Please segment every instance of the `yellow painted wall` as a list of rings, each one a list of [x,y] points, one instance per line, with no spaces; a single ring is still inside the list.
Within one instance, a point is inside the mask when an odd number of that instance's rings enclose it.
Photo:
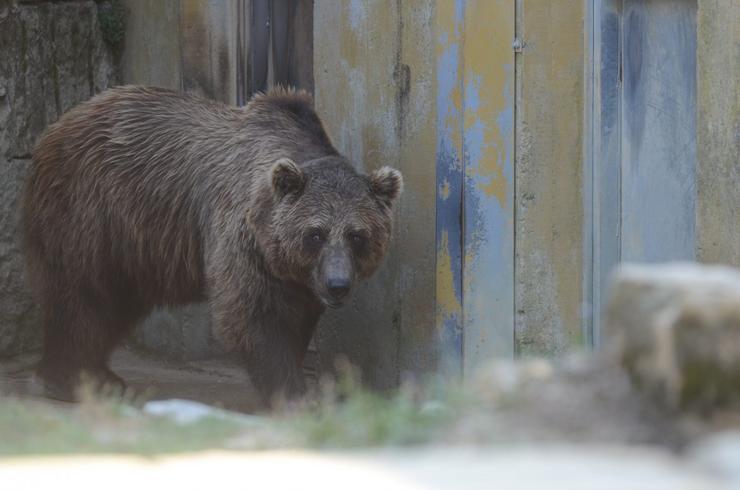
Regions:
[[[584,2],[580,0],[518,0],[517,9],[519,34],[526,45],[518,56],[517,71],[516,257],[516,345],[520,354],[558,354],[572,346],[582,344],[581,319],[583,241],[583,169],[584,19]]]

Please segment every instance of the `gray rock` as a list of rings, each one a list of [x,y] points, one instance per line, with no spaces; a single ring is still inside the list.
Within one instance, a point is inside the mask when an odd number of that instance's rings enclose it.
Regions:
[[[22,3],[6,0],[0,3],[0,116],[0,357],[18,354],[39,345],[38,315],[24,282],[18,232],[18,199],[25,177],[34,144],[45,128],[73,106],[115,83],[117,74],[109,49],[104,44],[97,17],[97,5],[92,1]]]
[[[606,313],[606,333],[608,346],[628,371],[636,385],[658,398],[665,406],[674,409],[694,409],[709,411],[718,408],[740,408],[740,271],[729,267],[692,264],[669,264],[646,266],[629,265],[621,268],[613,280],[610,300]]]

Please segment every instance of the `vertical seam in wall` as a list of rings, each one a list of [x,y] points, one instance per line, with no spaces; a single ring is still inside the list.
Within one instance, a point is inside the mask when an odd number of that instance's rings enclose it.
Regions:
[[[176,8],[177,28],[178,51],[179,59],[179,70],[180,74],[179,79],[179,90],[182,92],[185,86],[184,81],[185,76],[184,74],[183,41],[182,10],[182,2],[185,0],[180,0],[177,4]]]
[[[235,53],[236,57],[235,66],[235,104],[242,107],[244,98],[243,95],[243,55],[244,41],[243,43],[244,23],[243,15],[244,7],[244,0],[237,0],[236,7],[236,46]]]
[[[461,371],[464,378],[465,375],[465,340],[466,334],[465,283],[466,257],[465,242],[466,220],[465,196],[466,192],[466,163],[465,138],[465,112],[466,108],[465,91],[465,53],[466,31],[466,3],[463,1],[462,8],[461,30],[460,45],[460,68],[459,85],[461,105],[459,124],[461,152],[460,156],[461,172],[460,221],[459,219],[460,233],[460,297],[461,309],[460,313],[461,319]]]
[[[401,344],[403,336],[401,332],[403,323],[403,295],[399,294],[399,302],[394,307],[398,309],[394,313],[398,319],[396,323],[396,354],[395,358],[396,370],[396,385],[399,386],[401,381],[401,355],[402,351]],[[397,32],[396,36],[397,50],[397,65],[393,70],[399,70],[403,61],[403,14],[401,0],[396,0],[396,12],[398,17],[396,26]],[[399,97],[396,97],[398,116],[396,120],[399,125],[397,153],[398,162],[396,165],[400,164],[402,142],[404,131],[402,122],[404,115],[402,114],[403,108]],[[396,267],[396,283],[397,291],[401,293],[401,288],[402,276],[400,271],[401,267]],[[395,83],[400,85],[402,78],[397,77]],[[396,92],[405,88],[397,86]]]
[[[518,102],[518,97],[521,93],[520,83],[522,77],[520,76],[521,66],[521,53],[515,52],[513,46],[511,47],[514,57],[514,93],[513,102],[514,106],[513,115],[513,169],[512,173],[513,197],[512,209],[513,225],[513,243],[512,248],[513,252],[512,277],[512,295],[513,301],[512,306],[513,310],[512,315],[512,337],[513,353],[515,357],[519,354],[519,350],[517,340],[517,311],[518,307],[517,268],[517,208],[518,198],[517,173],[519,153],[518,151],[520,114],[521,106]],[[522,0],[516,0],[514,4],[514,35],[515,39],[521,39],[522,33],[522,27],[520,17],[523,12]]]
[[[595,0],[584,0],[585,15],[584,42],[586,47],[584,63],[584,122],[583,173],[584,190],[583,203],[584,211],[583,232],[583,255],[581,322],[582,333],[585,347],[591,350],[595,347],[594,337],[593,306],[593,292],[595,263],[594,258],[594,234],[595,230],[594,207],[595,186],[594,157],[594,149],[595,127],[594,123],[595,99],[595,21]]]
[[[623,233],[622,229],[623,219],[623,159],[623,118],[624,86],[624,0],[621,0],[620,11],[618,38],[619,75],[618,94],[618,120],[619,118],[618,131],[617,159],[618,167],[618,194],[617,192],[618,205],[617,236],[617,263],[620,263],[622,259],[622,239]]]

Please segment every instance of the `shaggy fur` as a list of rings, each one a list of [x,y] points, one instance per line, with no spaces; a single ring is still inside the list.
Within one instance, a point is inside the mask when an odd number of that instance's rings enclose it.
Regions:
[[[111,351],[155,305],[176,305],[205,300],[211,304],[216,332],[226,346],[242,352],[253,383],[268,401],[275,395],[296,396],[304,391],[301,364],[318,319],[326,306],[340,306],[353,282],[370,276],[384,256],[391,234],[391,204],[401,191],[401,175],[387,166],[368,176],[358,174],[332,145],[306,93],[279,89],[256,97],[243,109],[161,89],[127,86],[106,91],[70,111],[46,131],[35,150],[23,200],[24,247],[29,281],[42,309],[45,338],[40,370],[48,395],[69,399],[83,371],[101,382],[121,381],[107,366]]]

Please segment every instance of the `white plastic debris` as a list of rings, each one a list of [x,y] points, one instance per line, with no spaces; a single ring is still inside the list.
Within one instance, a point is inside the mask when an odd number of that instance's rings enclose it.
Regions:
[[[179,399],[169,399],[167,400],[158,400],[147,402],[143,407],[143,412],[150,415],[161,417],[166,417],[179,424],[185,425],[195,423],[206,418],[212,418],[227,419],[242,423],[253,423],[261,421],[259,417],[246,415],[218,408],[205,404],[189,400]]]

